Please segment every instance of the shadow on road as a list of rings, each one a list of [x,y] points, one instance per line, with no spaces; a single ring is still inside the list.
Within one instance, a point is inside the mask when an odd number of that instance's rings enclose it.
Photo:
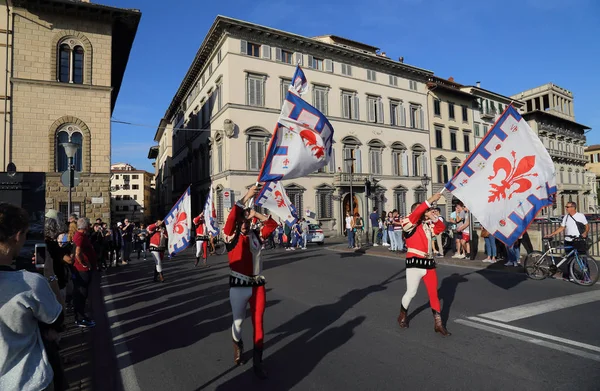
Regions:
[[[444,326],[449,318],[450,310],[455,298],[457,289],[459,284],[464,282],[468,282],[468,279],[464,277],[472,273],[461,274],[455,273],[443,279],[438,290],[438,296],[441,302],[441,315]],[[412,311],[409,310],[408,319],[411,320],[423,311],[430,308],[429,302],[428,302]]]
[[[253,385],[263,390],[289,390],[300,382],[330,353],[343,345],[354,336],[354,329],[364,322],[366,316],[358,316],[348,320],[340,326],[331,326],[342,318],[346,312],[371,294],[386,290],[390,283],[402,277],[403,270],[389,277],[381,283],[350,291],[333,303],[313,307],[273,330],[270,334],[277,334],[272,340],[266,339],[265,357],[264,362],[269,375],[269,380],[261,382],[254,376],[252,368],[252,361],[247,363],[247,370],[241,374],[218,386],[216,390],[253,389]],[[293,340],[281,348],[269,354],[269,346],[273,346],[284,339],[295,336]],[[204,389],[230,371],[227,371],[199,388]]]

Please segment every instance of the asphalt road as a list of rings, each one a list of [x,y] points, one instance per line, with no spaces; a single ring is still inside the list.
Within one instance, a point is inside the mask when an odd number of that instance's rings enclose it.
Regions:
[[[265,365],[270,378],[261,382],[252,373],[252,323],[247,317],[243,332],[249,363],[234,368],[231,338],[231,315],[228,298],[227,261],[225,256],[209,258],[212,268],[194,269],[190,252],[165,262],[165,283],[152,283],[153,264],[149,261],[136,261],[103,277],[103,287],[116,355],[125,390],[389,390],[410,389],[435,390],[600,390],[600,287],[587,288],[557,280],[532,281],[520,274],[442,265],[438,267],[442,313],[452,336],[445,338],[433,332],[433,320],[423,284],[409,309],[410,329],[399,329],[396,320],[405,286],[403,261],[394,258],[334,252],[326,248],[311,247],[304,251],[271,250],[264,253],[264,273],[267,278],[267,308],[265,316]]]

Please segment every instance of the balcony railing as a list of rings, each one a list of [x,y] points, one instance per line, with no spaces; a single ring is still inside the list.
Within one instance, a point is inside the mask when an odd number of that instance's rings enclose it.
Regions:
[[[352,185],[364,185],[365,180],[368,178],[370,174],[356,173],[352,174],[348,173],[336,173],[334,176],[334,186],[349,186],[352,178]]]
[[[496,114],[496,110],[494,109],[487,109],[481,108],[480,110],[480,114],[481,118],[494,118]]]
[[[586,161],[589,160],[584,157],[586,156],[576,153],[553,149],[548,149],[549,155],[557,157],[568,158],[581,161]]]

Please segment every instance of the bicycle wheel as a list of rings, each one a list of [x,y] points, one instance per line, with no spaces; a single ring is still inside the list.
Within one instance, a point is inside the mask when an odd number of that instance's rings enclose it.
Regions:
[[[570,275],[574,282],[580,285],[585,286],[590,286],[595,284],[598,280],[599,276],[599,272],[597,263],[593,257],[589,255],[579,254],[578,259],[574,258],[571,263],[569,268],[570,270]]]
[[[552,263],[550,257],[539,251],[533,251],[525,257],[524,265],[525,271],[528,277],[535,280],[542,280],[550,275],[550,267]]]
[[[216,241],[215,246],[215,252],[217,255],[221,255],[225,254],[226,250],[226,248],[225,244],[223,240],[220,239]]]

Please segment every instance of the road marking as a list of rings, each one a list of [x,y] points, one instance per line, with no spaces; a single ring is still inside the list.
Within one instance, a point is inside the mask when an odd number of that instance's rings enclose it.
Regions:
[[[580,342],[546,334],[510,325],[476,317],[467,317],[471,320],[489,324],[499,327],[523,333],[532,335],[538,337],[548,339],[553,341],[578,347],[598,352],[600,353],[600,347]]]
[[[509,322],[563,309],[596,301],[600,301],[600,290],[594,290],[588,292],[550,299],[513,307],[478,315],[478,316],[503,322]]]
[[[600,355],[594,354],[583,350],[577,349],[551,342],[516,333],[514,332],[497,328],[465,319],[458,319],[454,321],[460,324],[505,336],[537,345],[560,351],[588,359],[600,362]]]

